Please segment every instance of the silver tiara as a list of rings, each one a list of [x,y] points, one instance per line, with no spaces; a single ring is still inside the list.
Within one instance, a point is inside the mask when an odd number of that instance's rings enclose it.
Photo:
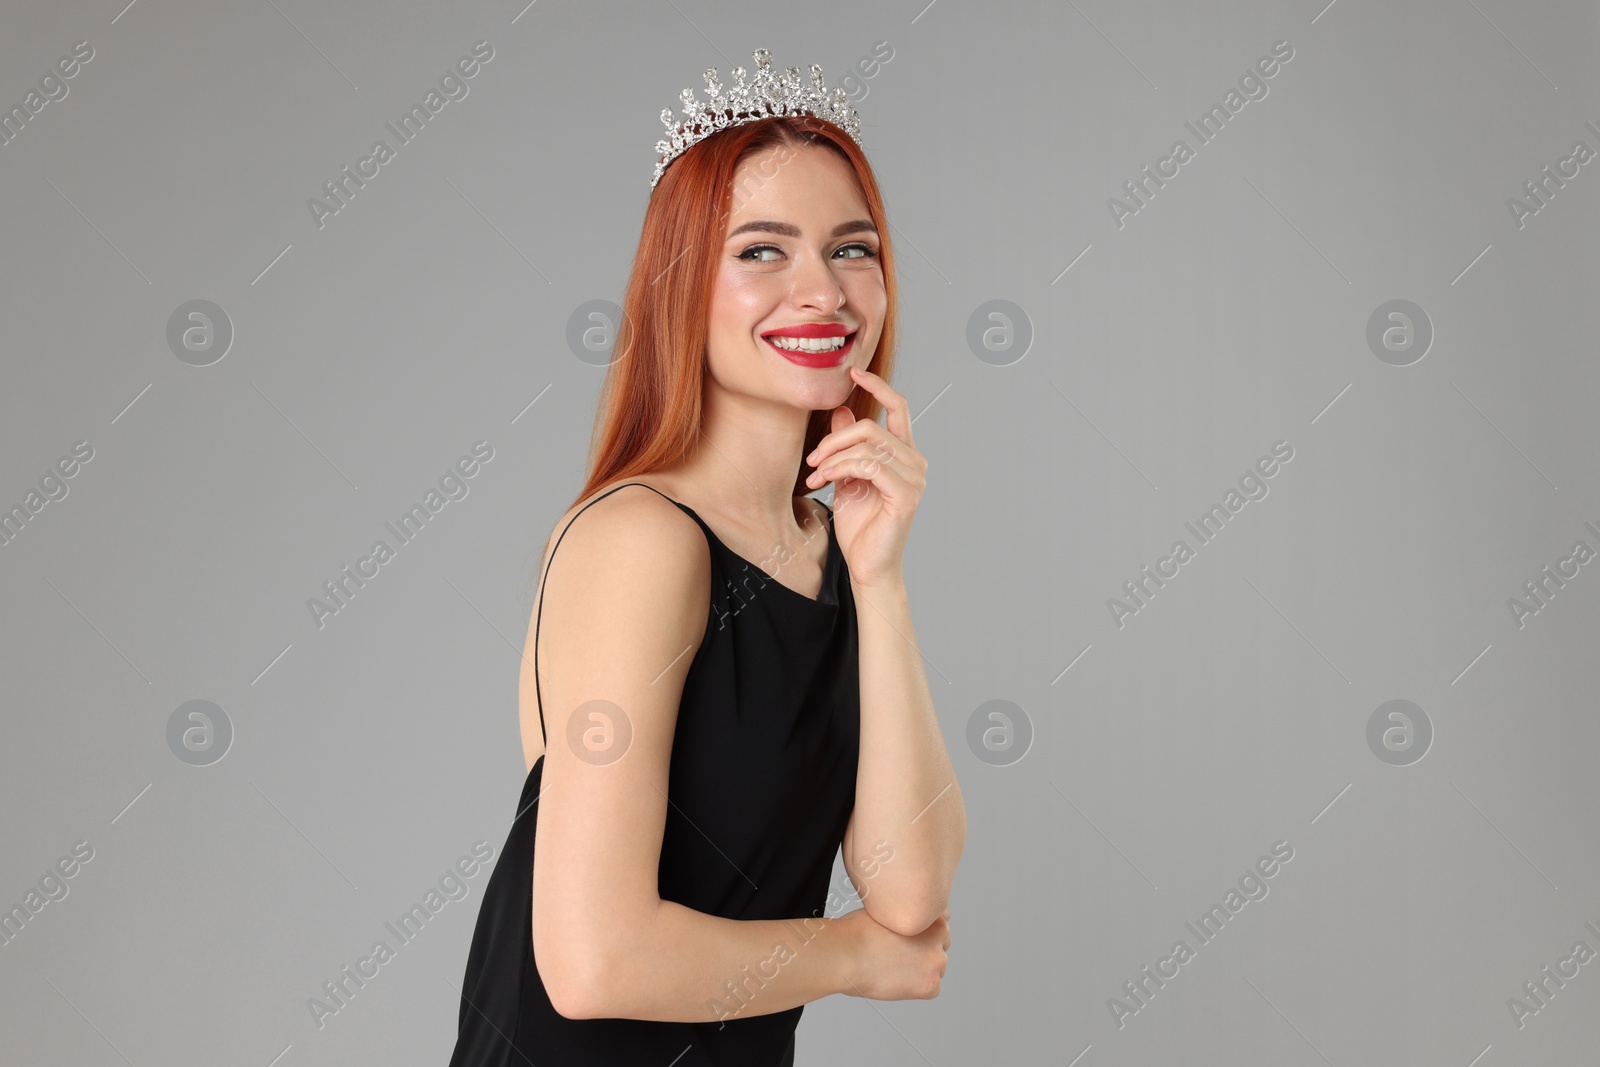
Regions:
[[[757,66],[752,85],[745,85],[745,68],[737,67],[730,72],[735,84],[726,90],[718,83],[716,67],[704,70],[709,100],[703,104],[696,99],[693,88],[685,88],[680,95],[684,120],[677,120],[669,107],[659,115],[670,136],[655,145],[658,158],[651,184],[653,190],[667,165],[690,147],[722,129],[774,116],[809,115],[824,119],[844,129],[860,147],[859,119],[843,88],[835,88],[830,99],[825,88],[821,65],[810,65],[810,86],[802,86],[800,68],[792,66],[781,76],[772,69],[769,50],[761,48],[752,52]]]

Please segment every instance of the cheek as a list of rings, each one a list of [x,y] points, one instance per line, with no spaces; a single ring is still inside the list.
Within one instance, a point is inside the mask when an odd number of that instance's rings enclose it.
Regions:
[[[714,331],[748,333],[754,325],[771,313],[775,301],[781,295],[773,284],[771,278],[755,274],[726,273],[719,277],[713,293],[711,309]]]
[[[875,358],[887,311],[887,294],[880,276],[858,279],[858,285],[845,287],[847,300],[846,313],[854,308],[854,314],[870,320],[872,324],[870,334],[858,343],[852,361],[859,359],[864,363]]]
[[[846,280],[842,287],[846,293],[847,305],[853,305],[857,313],[867,315],[881,323],[882,318],[887,309],[887,296],[881,275],[876,273],[868,274],[864,273],[854,278]]]

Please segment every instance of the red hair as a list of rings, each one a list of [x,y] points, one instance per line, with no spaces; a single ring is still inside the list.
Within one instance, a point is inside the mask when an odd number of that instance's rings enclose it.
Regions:
[[[896,321],[896,288],[893,255],[883,201],[870,164],[850,136],[832,123],[810,116],[780,116],[722,129],[694,146],[667,166],[648,203],[614,345],[614,358],[607,371],[591,441],[586,481],[572,507],[611,481],[645,474],[677,463],[690,453],[700,435],[710,299],[732,204],[736,167],[748,157],[770,147],[785,147],[790,154],[807,144],[833,148],[851,165],[878,235],[887,306],[877,345],[868,369],[888,380],[892,370]],[[858,419],[875,419],[882,406],[872,394],[857,387],[845,403]],[[811,412],[801,456],[807,455],[830,429],[827,410]],[[798,461],[793,495],[807,495],[805,463]]]

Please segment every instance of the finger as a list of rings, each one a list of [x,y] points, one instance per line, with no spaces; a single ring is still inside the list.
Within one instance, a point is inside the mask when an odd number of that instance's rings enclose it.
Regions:
[[[892,406],[886,409],[891,422],[899,425],[903,418],[904,432],[898,435],[872,419],[857,419],[845,408],[834,409],[834,430],[822,438],[815,449],[805,459],[805,464],[816,467],[826,462],[830,455],[852,443],[879,437],[894,448],[897,455],[907,462],[908,466],[919,466],[925,471],[927,463],[911,441],[909,407],[904,397],[885,386]],[[845,412],[847,417],[841,420],[840,413]]]
[[[889,432],[907,443],[912,444],[911,420],[907,398],[892,388],[881,376],[861,368],[851,368],[857,383],[877,398],[885,409],[887,416],[886,421]]]
[[[878,466],[892,463],[899,464],[905,477],[904,465],[893,449],[894,443],[906,448],[902,442],[892,442],[886,438],[857,444],[821,461],[818,467],[806,478],[806,484],[814,488],[826,483],[837,472],[845,470],[844,465],[849,462],[860,462],[861,476],[870,479]]]
[[[807,465],[816,466],[829,455],[848,445],[864,439],[873,432],[869,427],[879,425],[873,420],[856,419],[852,424],[841,429],[832,431],[821,438],[814,449],[803,459]]]
[[[884,427],[872,420],[857,420],[854,424],[841,431],[824,437],[810,455],[806,457],[806,463],[815,468],[820,467],[839,455],[843,454],[854,445],[866,445],[877,449],[876,454],[884,458],[893,457],[905,459],[905,454],[914,450],[911,446],[889,434]]]
[[[833,481],[843,488],[845,483],[852,479],[869,482],[886,497],[893,500],[903,500],[913,496],[915,489],[905,474],[892,463],[872,458],[857,457],[834,461],[808,478],[808,484],[816,478],[815,487]]]

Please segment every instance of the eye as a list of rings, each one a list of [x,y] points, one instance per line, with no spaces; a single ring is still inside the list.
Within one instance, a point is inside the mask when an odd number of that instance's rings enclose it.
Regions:
[[[749,246],[734,258],[750,262],[769,262],[772,260],[757,260],[749,258],[751,253],[758,253],[764,251],[769,251],[781,254],[781,249],[769,244]]]
[[[861,255],[844,257],[853,259],[872,258],[877,257],[877,253],[867,244],[862,242],[858,242],[847,245],[841,247],[836,253],[852,249],[860,249]]]

